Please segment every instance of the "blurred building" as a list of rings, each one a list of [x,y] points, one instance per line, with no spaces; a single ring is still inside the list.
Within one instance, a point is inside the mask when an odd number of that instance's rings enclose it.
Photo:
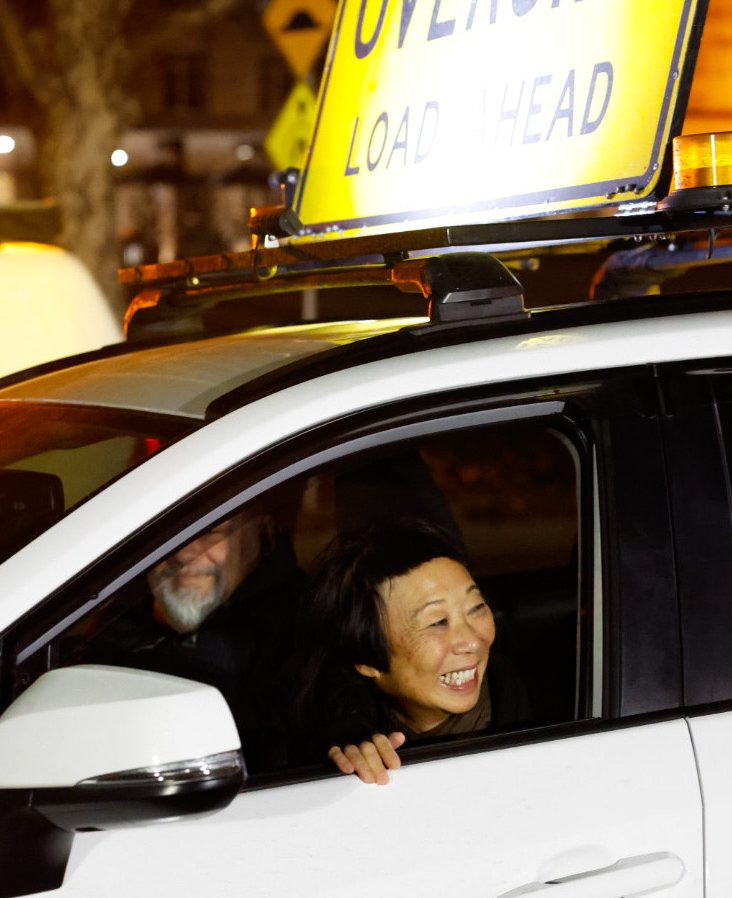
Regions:
[[[294,84],[288,68],[262,26],[257,11],[247,7],[207,27],[189,31],[173,46],[165,48],[135,71],[130,90],[140,103],[140,122],[120,143],[129,160],[121,168],[118,202],[120,235],[125,239],[128,265],[155,259],[163,261],[179,256],[207,254],[225,249],[248,248],[245,226],[249,206],[270,202],[268,176],[273,168],[262,146],[270,125]]]
[[[123,265],[166,260],[185,255],[249,248],[245,226],[249,206],[267,204],[276,198],[267,182],[273,166],[264,149],[265,136],[295,83],[289,67],[262,24],[256,3],[242,2],[241,7],[221,20],[179,34],[132,69],[129,88],[136,105],[133,127],[124,135],[114,159],[118,180],[118,230],[123,246]],[[710,0],[710,7],[684,129],[686,133],[732,128],[732,0]],[[37,156],[27,104],[4,82],[0,64],[0,204],[40,196]]]
[[[263,27],[255,4],[243,2],[238,10],[208,25],[183,31],[132,69],[128,90],[135,105],[132,128],[124,134],[110,164],[116,166],[118,182],[118,230],[123,249],[123,264],[168,260],[179,256],[247,248],[246,222],[249,207],[273,201],[268,179],[273,167],[263,147],[265,137],[294,83],[289,68]],[[17,124],[27,122],[28,110],[0,80],[0,204],[40,195],[36,150],[31,129]],[[15,143],[3,146],[3,135]]]

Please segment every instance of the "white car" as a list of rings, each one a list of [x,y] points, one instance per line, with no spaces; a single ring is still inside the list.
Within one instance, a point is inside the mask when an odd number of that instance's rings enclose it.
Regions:
[[[0,744],[0,896],[56,891],[59,896],[353,896],[550,895],[554,898],[619,898],[654,893],[682,898],[727,898],[732,882],[727,854],[732,822],[732,650],[732,487],[732,299],[724,293],[624,299],[528,315],[513,308],[509,277],[488,298],[508,305],[494,320],[484,316],[474,271],[461,286],[446,286],[428,319],[278,327],[111,352],[0,384],[2,543],[0,626],[2,641]],[[344,525],[387,511],[420,511],[436,500],[458,528],[534,711],[528,725],[403,747],[403,766],[382,789],[341,774],[327,761],[247,770],[248,747],[219,691],[189,680],[85,661],[99,633],[143,594],[150,566],[240,509],[275,507],[285,491],[300,498],[290,532],[300,568],[309,572],[314,557]],[[456,279],[464,260],[454,255],[446,270]],[[455,312],[466,289],[472,312]],[[271,658],[273,677],[285,659]]]
[[[89,271],[80,260],[69,251],[48,243],[1,241],[0,246],[0,317],[3,323],[0,359],[0,377],[73,354],[86,352],[121,341],[123,337],[122,327],[109,303]]]

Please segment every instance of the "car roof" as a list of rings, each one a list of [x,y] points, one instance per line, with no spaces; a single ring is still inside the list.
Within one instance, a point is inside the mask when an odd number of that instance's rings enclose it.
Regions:
[[[106,407],[204,419],[207,408],[213,401],[235,389],[300,360],[321,355],[331,350],[369,338],[391,333],[405,326],[422,324],[426,319],[411,318],[324,323],[259,329],[206,339],[133,349],[127,353],[92,359],[66,367],[61,363],[53,370],[18,381],[0,389],[0,402],[20,401]]]
[[[466,321],[438,324],[423,318],[398,318],[335,322],[258,328],[237,333],[151,346],[131,343],[131,350],[120,353],[116,346],[107,354],[94,353],[41,367],[0,382],[0,403],[20,401],[106,408],[171,416],[203,423],[257,399],[303,381],[368,362],[429,349],[520,334],[536,337],[582,326],[626,322],[631,336],[634,320],[665,319],[732,309],[732,292],[712,291],[705,293],[671,295],[579,303],[551,309],[536,309],[521,318],[493,321]],[[700,358],[708,355],[700,345],[696,350]],[[618,359],[618,364],[634,362],[631,358]],[[674,331],[684,324],[670,325]]]

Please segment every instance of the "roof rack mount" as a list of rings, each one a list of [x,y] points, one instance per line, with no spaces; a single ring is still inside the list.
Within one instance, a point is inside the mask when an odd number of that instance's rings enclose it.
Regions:
[[[493,255],[482,252],[457,252],[444,255],[407,259],[396,258],[387,263],[289,273],[272,280],[244,276],[237,284],[228,280],[217,284],[210,281],[204,284],[195,276],[165,286],[144,288],[132,299],[125,317],[125,329],[130,337],[133,318],[141,315],[147,322],[194,315],[224,300],[310,288],[325,289],[340,287],[392,285],[402,292],[419,294],[429,301],[430,317],[433,322],[445,322],[480,318],[503,319],[528,316],[523,304],[523,290],[520,283],[504,264]]]

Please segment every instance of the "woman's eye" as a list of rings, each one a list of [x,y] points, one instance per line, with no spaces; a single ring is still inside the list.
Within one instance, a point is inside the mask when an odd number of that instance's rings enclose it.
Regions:
[[[488,608],[487,604],[483,600],[477,604],[470,609],[470,613],[481,613],[487,610]]]
[[[448,622],[446,618],[442,618],[429,624],[429,628],[435,628],[442,627],[446,626]]]

